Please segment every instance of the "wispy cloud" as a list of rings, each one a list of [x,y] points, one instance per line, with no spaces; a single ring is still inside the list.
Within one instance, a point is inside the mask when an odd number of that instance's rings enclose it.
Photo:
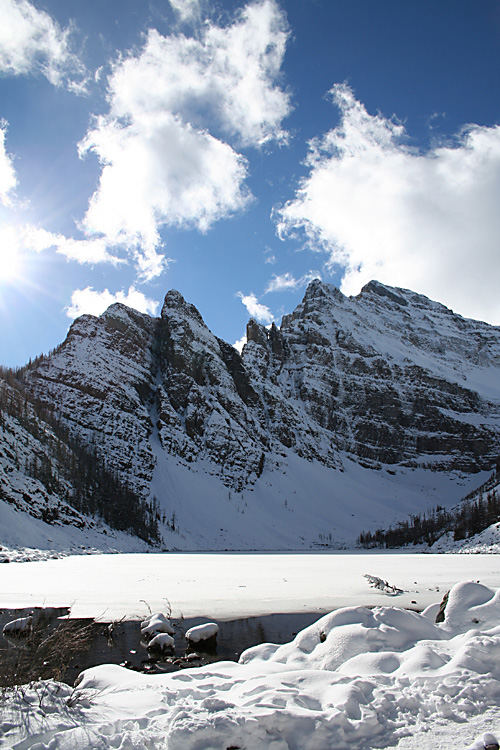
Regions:
[[[201,14],[202,0],[169,0],[170,5],[178,16],[180,21],[183,23],[187,22],[200,20]]]
[[[330,92],[341,113],[341,123],[322,137],[312,141],[307,162],[309,173],[303,180],[294,198],[277,213],[280,236],[300,230],[305,231],[310,248],[328,252],[330,265],[343,268],[342,290],[348,294],[357,293],[362,285],[373,277],[389,284],[409,287],[441,301],[463,314],[500,323],[500,309],[497,284],[500,273],[500,211],[500,126],[469,125],[451,142],[420,152],[410,147],[404,127],[393,119],[369,114],[346,85],[335,85]]]
[[[84,314],[89,314],[97,316],[101,314],[112,304],[117,302],[122,303],[141,312],[155,315],[160,304],[154,300],[147,297],[133,286],[129,287],[128,292],[120,291],[114,294],[110,292],[107,288],[103,291],[99,292],[89,286],[83,289],[78,289],[73,292],[71,298],[71,304],[66,310],[67,316],[72,319]]]
[[[111,254],[105,242],[100,239],[88,239],[76,240],[57,233],[53,233],[30,224],[21,225],[5,223],[0,228],[0,244],[8,245],[12,252],[28,252],[39,253],[53,248],[60,254],[71,260],[83,263],[93,264],[107,262],[116,265],[124,261],[118,257]]]
[[[245,296],[240,290],[237,294],[251,317],[260,322],[268,324],[273,321],[274,317],[269,308],[263,304],[259,302],[255,294],[251,293]]]
[[[0,201],[6,206],[10,206],[12,202],[12,195],[17,185],[17,179],[11,156],[7,153],[5,143],[6,131],[7,125],[4,121],[0,121]]]
[[[310,271],[297,279],[289,272],[279,275],[273,275],[265,290],[265,294],[272,292],[277,292],[289,290],[292,291],[304,286],[314,279],[319,278],[321,279],[321,275],[318,272]]]
[[[5,74],[20,75],[37,72],[42,74],[55,86],[65,85],[69,88],[81,93],[85,85],[85,68],[71,47],[71,27],[63,29],[44,11],[38,9],[27,0],[0,0],[0,71]]]
[[[273,140],[283,141],[287,138],[281,122],[290,111],[289,95],[278,85],[279,75],[288,36],[285,16],[274,0],[262,0],[247,5],[229,26],[219,26],[208,20],[193,38],[178,33],[163,37],[157,30],[150,30],[142,51],[118,59],[108,80],[109,113],[97,118],[80,145],[80,154],[95,153],[102,166],[98,188],[92,196],[81,227],[89,236],[100,235],[110,244],[119,243],[126,245],[137,262],[144,280],[152,278],[162,270],[160,232],[161,226],[194,227],[204,233],[215,222],[245,208],[252,198],[246,185],[247,161],[236,149],[242,146],[258,146]]]

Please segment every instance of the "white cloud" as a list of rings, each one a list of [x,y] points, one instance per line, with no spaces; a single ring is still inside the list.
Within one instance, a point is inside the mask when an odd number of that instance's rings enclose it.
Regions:
[[[274,316],[268,307],[258,302],[256,295],[252,293],[245,295],[240,291],[236,293],[247,310],[249,315],[256,320],[263,323],[272,323]]]
[[[289,34],[285,16],[274,0],[249,3],[240,13],[233,24],[223,27],[207,21],[196,39],[181,34],[164,36],[154,29],[149,31],[144,48],[138,56],[130,55],[116,64],[109,81],[109,95],[112,117],[137,119],[139,114],[149,114],[168,111],[175,114],[185,123],[206,127],[208,118],[215,120],[226,133],[239,139],[246,145],[258,145],[271,141],[286,140],[287,134],[280,124],[291,111],[290,96],[277,84]]]
[[[242,185],[246,172],[246,162],[231,147],[207,133],[182,124],[177,117],[167,112],[139,116],[138,121],[123,127],[114,119],[100,118],[96,128],[88,133],[81,145],[81,152],[92,150],[98,155],[103,166],[98,189],[91,199],[82,227],[88,234],[103,234],[109,244],[125,244],[133,249],[144,277],[151,278],[161,270],[161,262],[155,249],[160,244],[159,223],[174,226],[194,226],[204,232],[219,218],[244,207],[248,200],[248,194]]]
[[[71,88],[81,91],[84,85],[82,81],[85,71],[82,64],[71,50],[70,40],[71,28],[63,29],[44,11],[39,10],[27,0],[0,0],[0,71],[13,75],[27,74],[36,71],[40,72],[54,85],[58,86],[65,83]]]
[[[403,125],[379,115],[370,115],[346,85],[334,85],[331,94],[341,113],[341,123],[321,138],[311,141],[308,160],[309,174],[302,182],[295,197],[278,212],[278,230],[281,235],[304,229],[312,249],[328,251],[330,264],[345,269],[341,289],[348,294],[357,293],[362,285],[373,278],[388,284],[408,287],[443,302],[464,315],[500,322],[500,305],[497,280],[500,276],[500,211],[500,126],[468,125],[453,142],[420,152],[408,146]]]
[[[297,279],[289,272],[279,275],[274,274],[267,286],[265,290],[265,294],[272,292],[277,292],[289,290],[294,290],[305,285],[314,279],[321,278],[320,274],[314,271],[310,271],[298,279]]]
[[[112,304],[118,302],[126,305],[144,313],[155,315],[159,306],[158,302],[147,297],[133,286],[130,286],[127,293],[120,291],[113,295],[107,288],[100,293],[89,286],[83,289],[78,289],[73,292],[71,298],[71,306],[65,309],[67,316],[72,319],[84,314],[89,314],[97,316],[101,314]]]
[[[201,0],[169,0],[171,6],[179,18],[182,23],[194,20],[199,20],[201,16]]]
[[[109,244],[122,243],[128,246],[147,280],[162,271],[159,249],[161,226],[193,227],[205,232],[215,222],[244,208],[252,197],[244,182],[247,176],[247,160],[230,145],[231,138],[244,145],[259,145],[272,140],[285,141],[286,135],[280,124],[290,110],[289,96],[277,83],[288,35],[285,17],[274,0],[261,0],[244,7],[232,25],[222,27],[207,21],[195,38],[177,34],[163,36],[156,30],[149,30],[142,52],[118,59],[108,80],[109,114],[97,118],[80,145],[80,154],[95,152],[102,166],[100,180],[81,225],[88,235],[101,235]]]
[[[6,206],[11,206],[11,195],[17,185],[17,180],[11,157],[7,152],[5,147],[6,123],[0,121],[0,201]]]
[[[243,347],[247,342],[247,338],[245,333],[241,338],[234,342],[233,347],[241,354]]]
[[[93,238],[75,239],[28,224],[10,224],[6,223],[0,229],[0,242],[4,247],[8,245],[13,253],[32,252],[37,253],[54,248],[58,254],[81,264],[90,264],[109,263],[115,266],[126,263],[126,259],[110,251],[110,244],[108,238],[101,237]],[[139,275],[142,279],[149,279],[160,274],[172,260],[160,254],[154,249],[143,248],[135,253]]]

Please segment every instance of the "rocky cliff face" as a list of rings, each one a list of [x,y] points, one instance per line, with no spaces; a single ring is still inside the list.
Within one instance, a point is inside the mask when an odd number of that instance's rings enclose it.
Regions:
[[[22,384],[28,395],[54,411],[63,424],[87,444],[140,496],[158,503],[163,512],[167,543],[179,546],[298,546],[320,540],[326,527],[328,539],[348,539],[373,517],[379,527],[382,507],[388,519],[429,502],[455,502],[477,472],[489,469],[500,451],[500,328],[462,318],[419,294],[370,282],[357,297],[347,298],[331,285],[313,280],[297,310],[269,329],[250,320],[242,355],[209,331],[198,311],[176,291],[168,292],[159,318],[153,319],[116,303],[100,317],[84,316],[74,322],[64,343],[52,355],[24,371]]]
[[[303,301],[291,315],[284,316],[280,332],[274,326],[268,331],[252,322],[248,329],[248,343],[243,352],[243,361],[260,396],[270,409],[273,433],[288,447],[308,458],[315,458],[333,467],[338,466],[341,455],[347,453],[365,465],[376,468],[384,464],[429,465],[436,470],[460,469],[471,472],[491,466],[498,451],[500,418],[499,403],[500,329],[461,318],[443,306],[406,290],[391,289],[376,282],[367,284],[356,298],[346,298],[337,289],[315,280],[309,286]],[[303,411],[307,416],[308,430],[300,429],[304,422]]]

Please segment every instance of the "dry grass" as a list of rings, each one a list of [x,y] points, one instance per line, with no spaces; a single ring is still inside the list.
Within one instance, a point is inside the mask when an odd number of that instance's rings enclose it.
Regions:
[[[48,679],[62,680],[71,660],[78,654],[88,650],[99,626],[92,622],[85,624],[70,620],[64,621],[54,628],[48,627],[46,622],[41,620],[36,623],[28,634],[10,640],[12,645],[5,649],[0,649],[0,692],[4,693],[10,688]]]

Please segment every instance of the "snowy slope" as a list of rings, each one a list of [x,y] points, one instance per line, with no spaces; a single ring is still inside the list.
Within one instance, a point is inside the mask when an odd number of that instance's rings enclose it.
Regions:
[[[53,354],[23,371],[21,378],[26,394],[56,412],[59,420],[99,455],[138,495],[159,508],[164,546],[181,549],[294,549],[351,544],[361,530],[383,526],[437,504],[452,506],[482,481],[500,452],[500,328],[464,319],[419,294],[370,282],[357,297],[347,298],[330,285],[313,280],[298,308],[269,331],[251,320],[242,355],[210,332],[197,310],[176,291],[167,293],[160,318],[153,319],[116,303],[99,318],[84,316],[73,323],[66,340]]]
[[[0,426],[1,430],[0,455],[0,561],[30,560],[57,557],[59,553],[85,553],[91,551],[144,551],[150,546],[136,537],[112,529],[99,519],[80,512],[71,504],[72,487],[61,465],[62,458],[72,457],[71,449],[36,412],[32,405],[23,401],[22,393],[0,379]]]

